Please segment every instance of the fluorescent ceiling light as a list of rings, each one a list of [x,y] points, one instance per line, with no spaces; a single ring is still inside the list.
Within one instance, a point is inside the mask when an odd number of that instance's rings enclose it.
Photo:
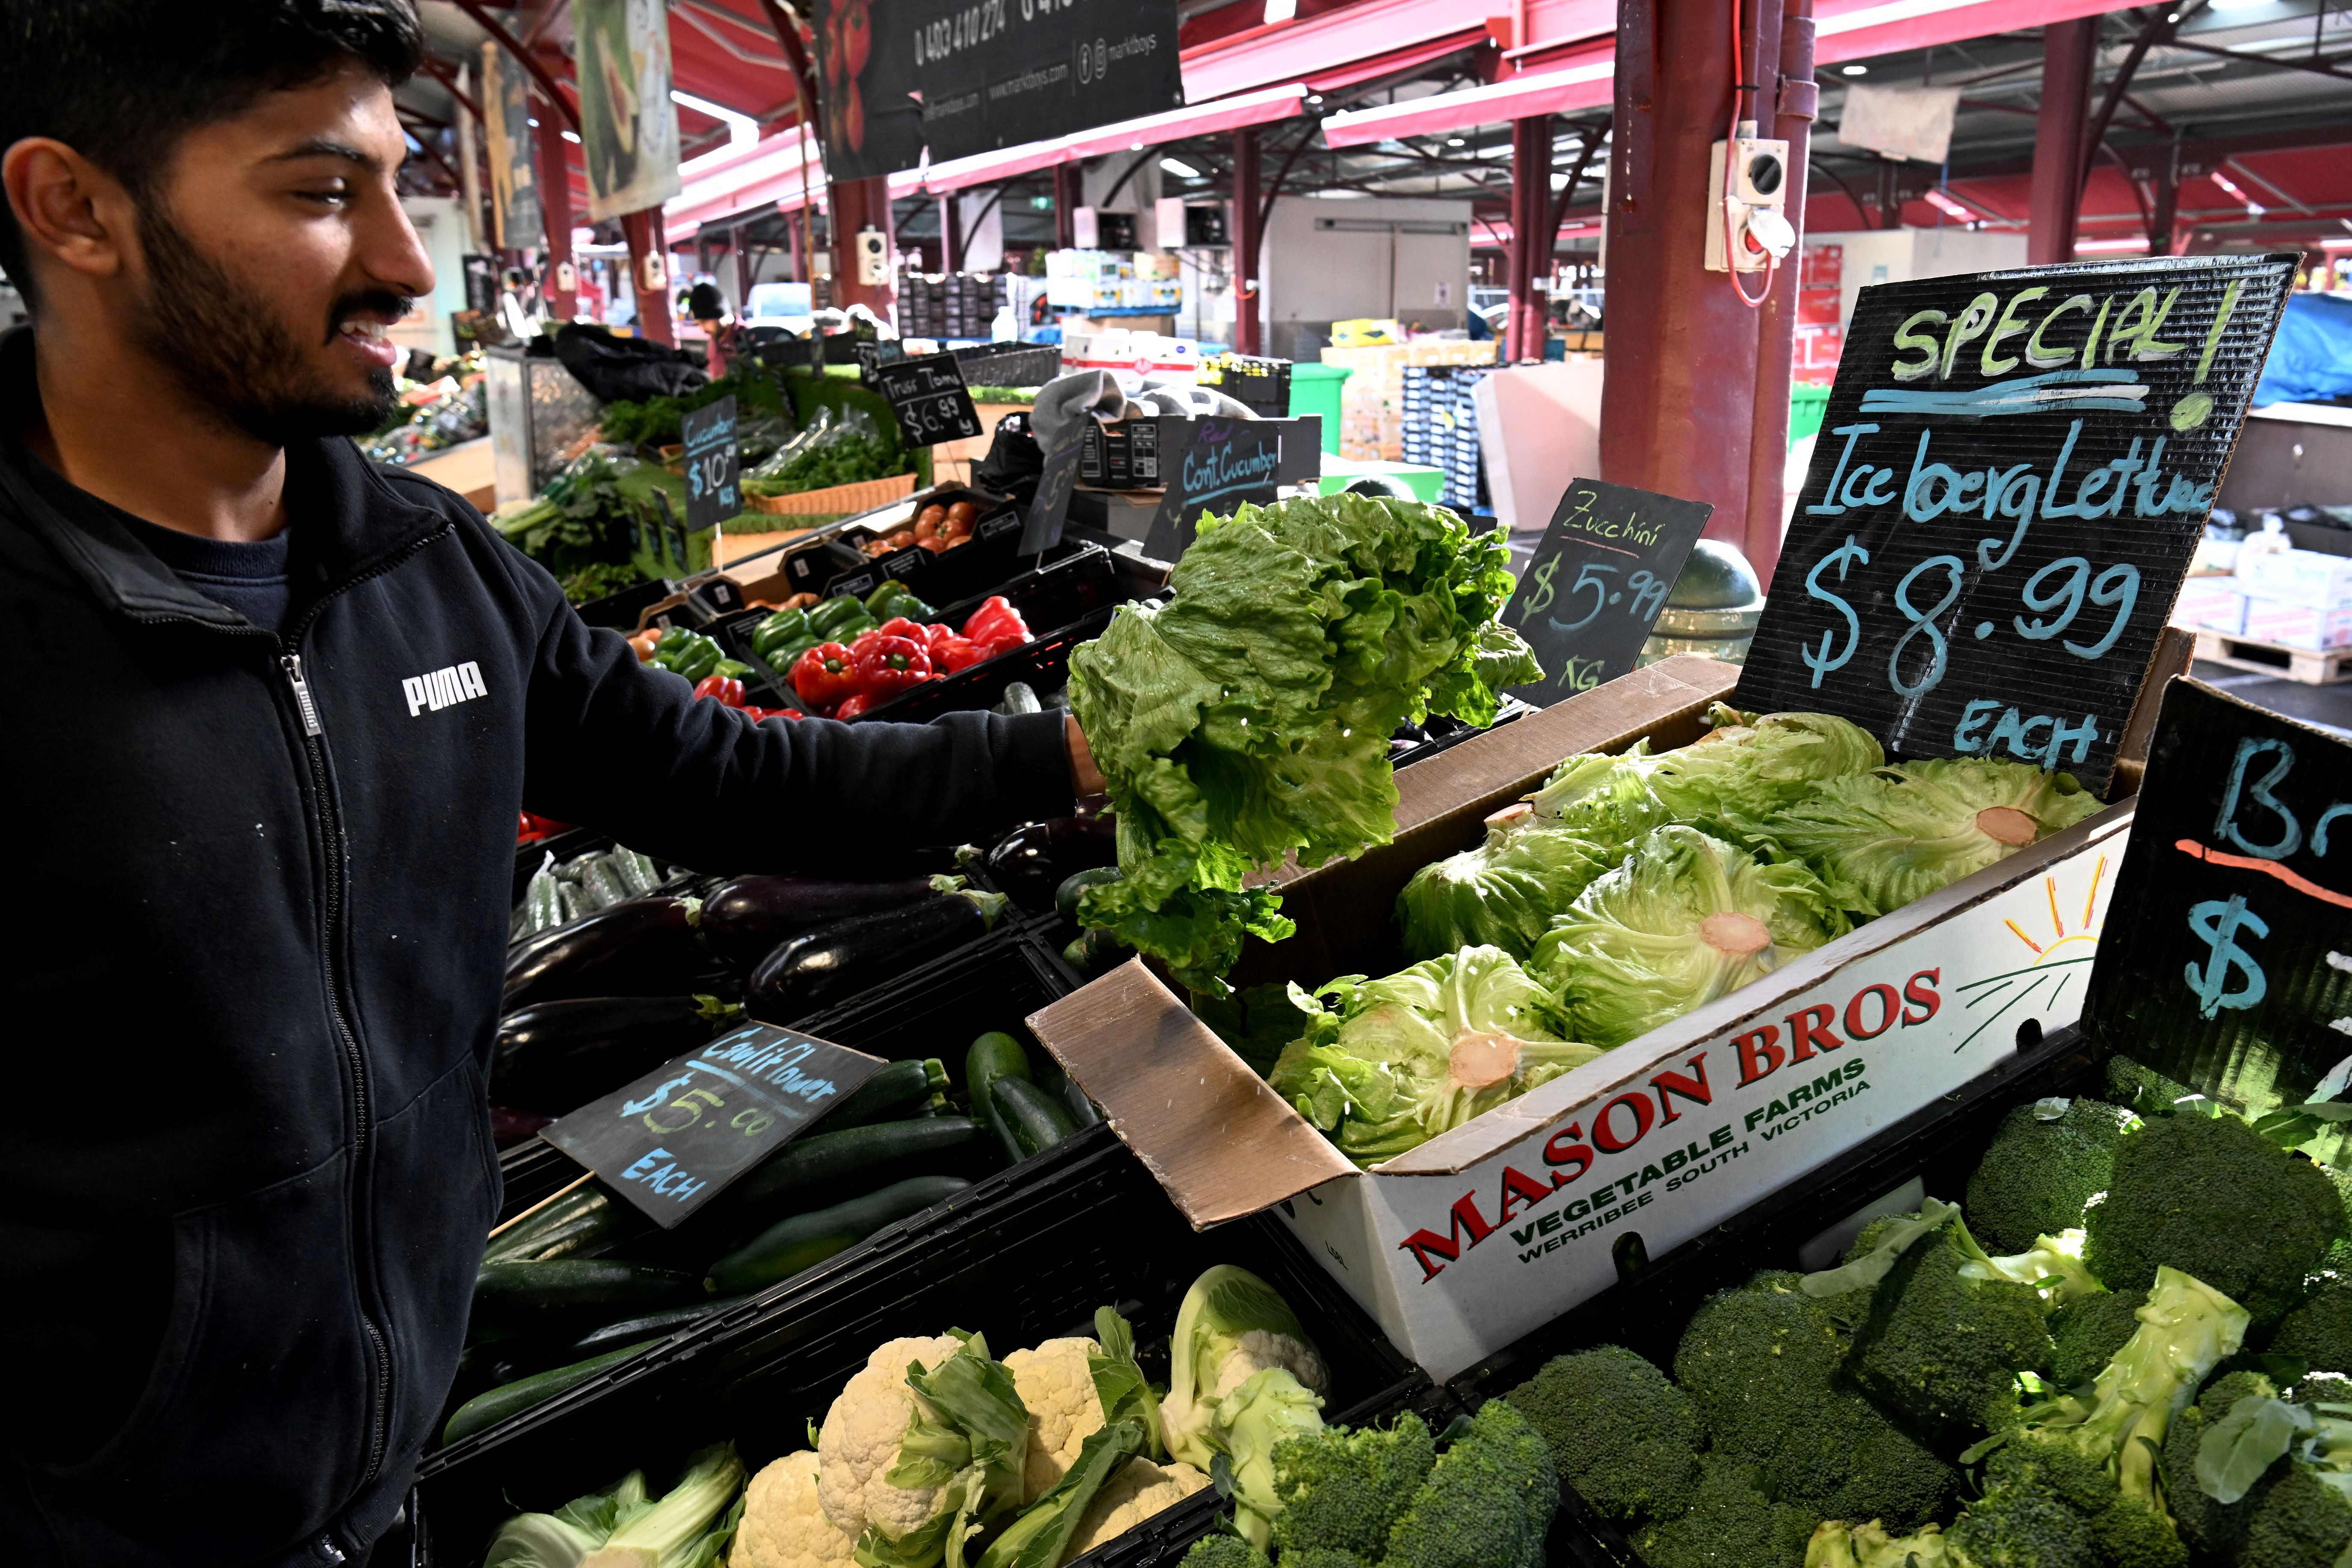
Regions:
[[[2208,8],[2218,13],[2232,13],[2252,9],[2271,4],[2273,0],[2212,0]]]
[[[1849,78],[1865,76],[1869,69],[1865,64],[1847,64],[1841,68],[1842,74]]]
[[[758,137],[757,121],[752,117],[695,95],[673,89],[670,94],[673,102],[724,122],[729,128],[730,145],[757,141]]]
[[[1294,19],[1297,14],[1297,0],[1265,0],[1262,19],[1265,24],[1272,24]]]
[[[1973,221],[1978,216],[1972,211],[1939,190],[1931,189],[1924,193],[1924,199],[1931,205],[1948,216],[1965,221]]]
[[[581,143],[583,138],[576,132],[566,129],[560,132],[560,134],[563,140],[577,144]]]
[[[1555,193],[1567,188],[1569,178],[1567,173],[1555,171],[1549,177],[1549,186]]]
[[[1320,189],[1308,194],[1314,196],[1324,199],[1360,199],[1367,196],[1368,193],[1349,189]]]
[[[1446,138],[1445,145],[1449,147],[1459,148],[1466,145],[1466,139],[1457,136]]]
[[[1184,179],[1196,179],[1201,177],[1199,170],[1177,158],[1164,157],[1160,160],[1160,166],[1165,172]]]
[[[539,128],[540,122],[536,118],[529,118],[527,121],[528,126],[531,128]]]
[[[2148,241],[2144,237],[2120,237],[2105,239],[2079,240],[2074,247],[2077,254],[2094,253],[2144,252],[2148,248]]]
[[[1310,106],[1321,104],[1324,100],[1323,95],[1317,93],[1309,93],[1304,101]]]

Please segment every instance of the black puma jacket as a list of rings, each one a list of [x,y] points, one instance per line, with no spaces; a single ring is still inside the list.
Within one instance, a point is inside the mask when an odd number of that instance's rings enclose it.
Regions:
[[[19,445],[35,393],[29,331],[0,338],[0,621],[14,643],[0,718],[15,763],[0,773],[0,826],[16,920],[0,980],[10,1113],[0,1158],[0,1559],[24,1565],[315,1564],[356,1557],[394,1521],[453,1379],[484,1235],[499,1198],[483,1079],[499,1004],[518,811],[603,827],[645,853],[711,870],[801,868],[858,842],[837,826],[885,816],[947,843],[1073,805],[1060,716],[955,716],[929,726],[756,723],[635,660],[620,636],[586,627],[549,577],[449,492],[324,440],[289,452],[296,611],[281,637],[194,593],[134,540],[110,508],[69,486]]]

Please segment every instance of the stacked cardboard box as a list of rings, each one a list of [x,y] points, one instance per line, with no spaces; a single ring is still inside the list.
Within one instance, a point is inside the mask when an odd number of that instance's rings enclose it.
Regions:
[[[1442,468],[1446,475],[1442,501],[1465,513],[1487,503],[1480,446],[1478,419],[1470,389],[1489,372],[1486,366],[1409,365],[1402,372],[1402,460]]]
[[[2175,626],[2300,651],[2323,652],[2352,647],[2352,557],[2304,550],[2241,553],[2234,574],[2193,576],[2184,583],[2170,618]]]
[[[985,340],[991,337],[995,316],[1008,300],[1005,277],[999,274],[967,273],[938,275],[908,273],[901,280],[898,303],[900,331],[904,336],[940,339]]]
[[[1339,454],[1356,459],[1399,461],[1403,459],[1403,370],[1412,365],[1494,364],[1496,361],[1496,342],[1431,338],[1390,344],[1322,350],[1321,362],[1354,372],[1343,385]]]

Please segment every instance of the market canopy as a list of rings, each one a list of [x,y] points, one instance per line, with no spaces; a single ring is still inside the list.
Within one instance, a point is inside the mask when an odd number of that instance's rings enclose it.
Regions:
[[[920,175],[920,188],[941,195],[972,185],[991,183],[1045,168],[1126,150],[1135,150],[1179,140],[1292,118],[1302,111],[1307,88],[1297,82],[1101,127],[1084,132],[929,165]]]

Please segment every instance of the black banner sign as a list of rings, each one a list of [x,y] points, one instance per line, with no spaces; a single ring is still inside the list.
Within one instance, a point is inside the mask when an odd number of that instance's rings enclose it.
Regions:
[[[2237,700],[2191,679],[2168,684],[2084,1005],[2084,1030],[2162,1074],[2252,1116],[2345,1096],[2352,1072],[2352,747],[2337,738]]]
[[[1270,505],[1276,498],[1283,447],[1281,426],[1275,422],[1219,418],[1183,421],[1160,419],[1160,465],[1164,495],[1143,547],[1147,555],[1162,562],[1177,562],[1194,540],[1199,518],[1209,511],[1225,517],[1244,502]]]
[[[2104,795],[2125,727],[2240,429],[2298,258],[2291,256],[2158,258],[2060,266],[1874,286],[1862,290],[1811,465],[1735,700],[1742,709],[1829,710],[1864,725],[1898,756],[2001,756],[2068,771]]]
[[[754,1024],[738,1028],[545,1128],[541,1136],[587,1167],[665,1228],[671,1228],[808,1128],[887,1064],[879,1058],[769,1025]]]
[[[713,527],[742,511],[739,482],[738,403],[731,394],[707,407],[685,413],[681,421],[688,497],[688,529],[693,532]]]
[[[1711,505],[1579,478],[1570,482],[1502,616],[1532,647],[1546,675],[1542,681],[1514,689],[1514,695],[1542,708],[1632,670],[1688,555],[1715,508]]]
[[[872,369],[876,387],[891,405],[908,446],[926,447],[982,435],[982,427],[956,358],[950,353],[883,360]]]
[[[871,0],[815,0],[815,33],[824,81],[824,149],[826,170],[834,180],[877,176],[918,167],[927,144],[934,163],[1181,108],[1177,0],[1134,0],[1118,7],[1079,7],[1070,0],[895,0],[887,9]]]

